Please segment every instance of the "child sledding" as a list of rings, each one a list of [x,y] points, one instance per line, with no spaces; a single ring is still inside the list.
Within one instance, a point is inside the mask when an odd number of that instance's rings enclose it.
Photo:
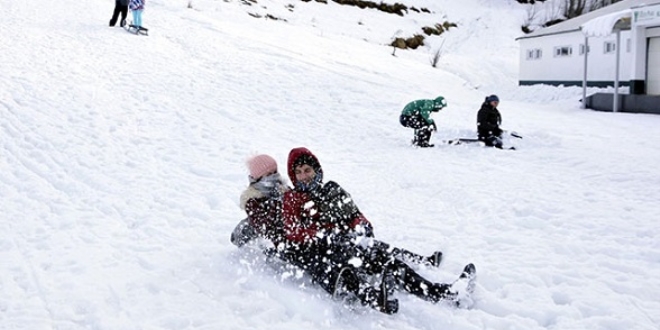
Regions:
[[[272,243],[273,248],[264,250],[268,255],[300,269],[318,285],[336,299],[354,301],[387,314],[397,313],[399,306],[394,294],[399,291],[404,291],[431,302],[438,303],[444,302],[457,307],[468,307],[472,304],[471,296],[476,276],[476,269],[473,264],[466,265],[458,279],[451,283],[435,283],[421,276],[407,263],[419,263],[438,266],[443,255],[438,251],[429,256],[421,256],[409,251],[392,247],[374,238],[372,225],[360,211],[347,192],[334,181],[323,182],[323,170],[316,156],[305,148],[295,148],[290,151],[286,169],[294,187],[289,189],[278,172],[276,162],[269,155],[260,155],[248,160],[250,184],[241,197],[241,205],[246,211],[248,218],[240,222],[232,234],[231,241],[239,247],[251,239],[264,238]]]

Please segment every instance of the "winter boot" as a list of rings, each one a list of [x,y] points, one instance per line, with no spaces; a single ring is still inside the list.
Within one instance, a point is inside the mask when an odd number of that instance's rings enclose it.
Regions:
[[[476,272],[476,267],[471,263],[464,267],[463,271],[459,277],[449,288],[451,292],[455,297],[451,299],[453,304],[457,307],[462,308],[470,308],[474,303],[472,296],[474,292],[475,288]]]
[[[427,263],[432,266],[435,267],[439,267],[440,263],[441,263],[443,254],[442,253],[441,251],[436,251],[430,256],[426,258]]]
[[[456,298],[457,294],[451,290],[452,285],[448,284],[436,284],[422,277],[406,264],[397,260],[395,262],[397,267],[394,273],[398,285],[408,292],[422,299],[433,302],[438,302],[442,300],[453,300]]]

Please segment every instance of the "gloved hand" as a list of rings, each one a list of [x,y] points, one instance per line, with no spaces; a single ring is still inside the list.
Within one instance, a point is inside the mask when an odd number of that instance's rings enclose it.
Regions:
[[[358,225],[353,229],[356,237],[357,236],[372,237],[374,236],[373,231],[373,227],[368,223],[364,224],[360,224]]]

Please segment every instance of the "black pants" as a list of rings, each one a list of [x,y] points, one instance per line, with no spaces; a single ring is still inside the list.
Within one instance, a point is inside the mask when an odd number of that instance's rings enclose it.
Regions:
[[[335,283],[342,268],[348,266],[347,261],[351,258],[349,254],[351,250],[345,248],[341,245],[336,245],[325,242],[320,242],[313,245],[287,248],[278,252],[278,257],[286,262],[302,269],[311,277],[313,281],[323,288],[328,294],[333,294],[335,287]]]
[[[495,147],[501,149],[502,149],[503,145],[503,144],[502,140],[500,136],[491,135],[489,136],[480,136],[479,139],[480,140],[484,141],[485,145],[491,147]]]
[[[418,114],[410,116],[400,115],[400,122],[402,126],[414,129],[414,135],[413,144],[420,146],[427,146],[431,137],[432,133],[432,126],[428,124],[424,118]]]
[[[397,259],[390,250],[379,249],[376,245],[372,248],[365,248],[348,242],[324,242],[299,249],[292,249],[281,251],[279,257],[289,263],[301,268],[319,285],[328,293],[333,294],[338,276],[342,268],[351,267],[348,262],[351,258],[357,258],[361,260],[361,266],[353,269],[358,273],[362,273],[368,276],[383,276],[387,271],[394,276],[394,290],[401,289],[420,298],[428,301],[437,302],[444,299],[451,298],[450,284],[434,283],[424,278],[403,261]],[[361,282],[358,286],[370,285]]]
[[[121,12],[121,17],[120,26],[124,27],[123,26],[125,22],[128,10],[128,6],[125,6],[121,5],[117,0],[115,6],[114,10],[113,15],[109,23],[109,26],[115,26],[116,23],[119,15]]]

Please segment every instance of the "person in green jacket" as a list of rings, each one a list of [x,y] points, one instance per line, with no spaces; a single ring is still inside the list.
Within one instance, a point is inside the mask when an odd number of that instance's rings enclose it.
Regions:
[[[410,102],[404,108],[400,116],[400,122],[402,126],[414,129],[414,133],[413,146],[424,147],[422,148],[435,146],[429,142],[433,131],[437,131],[437,127],[434,121],[430,116],[432,112],[437,112],[447,106],[447,103],[444,97],[440,96],[432,100],[428,99],[423,99]]]

